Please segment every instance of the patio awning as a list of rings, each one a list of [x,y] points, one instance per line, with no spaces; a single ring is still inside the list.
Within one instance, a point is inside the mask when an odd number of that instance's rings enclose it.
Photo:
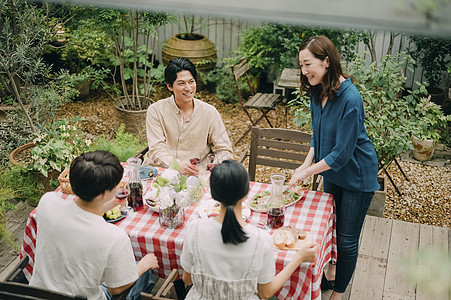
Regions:
[[[238,18],[243,19],[251,19],[305,25],[317,25],[363,29],[386,30],[441,36],[447,38],[451,38],[451,1],[447,0],[317,0],[313,1],[291,0],[209,0],[120,0],[113,1],[109,0],[70,0],[71,4],[89,4],[108,7],[127,8],[144,10],[165,11]]]

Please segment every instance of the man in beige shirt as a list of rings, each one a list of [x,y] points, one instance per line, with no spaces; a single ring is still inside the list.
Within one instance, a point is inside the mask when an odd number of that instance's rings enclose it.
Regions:
[[[149,150],[143,163],[161,167],[168,167],[170,162],[174,158],[178,160],[181,174],[199,175],[199,168],[206,168],[206,156],[211,152],[215,154],[219,161],[232,158],[232,146],[219,112],[213,106],[195,98],[197,72],[194,65],[187,58],[177,58],[170,61],[165,70],[165,82],[173,96],[158,101],[148,107],[146,119],[146,130]],[[200,158],[200,165],[194,165],[190,163],[190,158]]]

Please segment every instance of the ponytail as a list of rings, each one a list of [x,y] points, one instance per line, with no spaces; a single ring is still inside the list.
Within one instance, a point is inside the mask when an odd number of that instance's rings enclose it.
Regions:
[[[226,211],[221,230],[222,239],[225,244],[232,244],[237,245],[244,242],[248,239],[243,229],[236,218],[233,207],[236,203],[247,195],[249,190],[249,180],[247,172],[241,164],[233,160],[227,160],[214,167],[210,179],[211,196],[216,200],[220,202],[226,207]]]
[[[243,229],[236,218],[234,211],[233,206],[227,206],[226,211],[221,230],[222,239],[225,244],[231,243],[232,244],[237,245],[246,241],[248,238],[243,230]]]

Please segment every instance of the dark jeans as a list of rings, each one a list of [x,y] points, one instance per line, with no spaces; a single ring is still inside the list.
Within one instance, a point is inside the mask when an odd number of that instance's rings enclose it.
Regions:
[[[152,272],[150,269],[141,275],[131,288],[119,295],[113,297],[107,289],[105,284],[102,284],[101,286],[108,300],[116,299],[137,300],[141,299],[140,293],[143,292],[150,293],[154,287],[155,283],[153,279]]]
[[[337,292],[344,293],[354,272],[358,256],[359,239],[365,216],[374,194],[374,192],[363,192],[347,190],[324,180],[324,191],[333,194],[336,208],[336,223],[337,245],[337,259],[335,283],[334,290]]]

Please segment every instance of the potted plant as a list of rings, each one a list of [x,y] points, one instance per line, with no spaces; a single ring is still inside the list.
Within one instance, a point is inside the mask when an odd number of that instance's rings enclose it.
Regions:
[[[13,165],[21,165],[27,170],[31,171],[43,180],[45,190],[49,191],[53,189],[50,185],[50,181],[57,178],[60,173],[69,165],[73,158],[82,153],[87,151],[91,141],[85,138],[78,122],[83,119],[75,118],[71,121],[63,119],[50,124],[43,128],[40,134],[37,134],[33,142],[24,145],[14,150],[10,155],[10,160]]]
[[[155,91],[155,76],[162,73],[161,67],[158,69],[154,69],[154,50],[156,45],[158,28],[172,21],[171,15],[164,13],[144,12],[140,12],[133,10],[100,10],[98,15],[94,16],[99,27],[108,34],[108,38],[113,42],[113,50],[111,60],[114,67],[114,73],[112,74],[113,84],[110,88],[121,96],[116,99],[114,105],[117,115],[118,125],[124,122],[126,131],[136,134],[142,133],[145,122],[145,116],[147,107],[154,101],[151,96]],[[119,84],[117,84],[115,74],[118,69]]]
[[[430,102],[430,95],[427,99],[423,98],[421,102],[416,106],[415,111],[416,113],[412,121],[413,125],[412,138],[414,148],[413,153],[413,157],[420,161],[426,161],[431,159],[435,151],[435,147],[441,136],[438,130],[446,128],[447,122],[451,121],[451,115],[445,116],[439,105]]]
[[[440,105],[444,104],[446,97],[444,87],[443,88],[444,75],[451,61],[451,57],[449,55],[451,52],[451,40],[447,39],[435,38],[416,35],[412,35],[408,38],[416,45],[415,49],[411,48],[409,51],[410,54],[423,69],[425,78],[426,78],[428,85],[427,90],[431,97],[431,101]]]
[[[190,59],[196,67],[199,72],[209,72],[215,68],[217,60],[217,51],[213,42],[203,35],[194,32],[197,30],[208,25],[205,24],[205,19],[191,15],[191,16],[184,15],[183,18],[184,29],[179,33],[173,36],[166,41],[162,49],[162,56],[163,64],[167,65],[172,58],[183,57]]]

